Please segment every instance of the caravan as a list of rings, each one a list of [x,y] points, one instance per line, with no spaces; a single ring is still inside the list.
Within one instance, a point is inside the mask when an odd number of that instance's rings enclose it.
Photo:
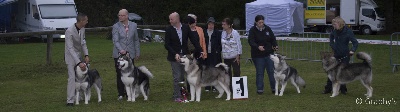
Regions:
[[[56,30],[65,30],[76,22],[77,13],[75,4],[73,0],[19,0],[17,3],[18,8],[15,14],[16,26],[19,31],[24,32],[49,31]],[[57,39],[58,38],[65,38],[65,35],[55,34],[54,33],[53,38]],[[44,36],[37,36],[43,39],[47,37]]]

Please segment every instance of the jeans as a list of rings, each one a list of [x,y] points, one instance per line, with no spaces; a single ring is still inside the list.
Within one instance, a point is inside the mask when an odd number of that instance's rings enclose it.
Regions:
[[[187,73],[184,71],[184,65],[182,65],[178,62],[174,61],[169,61],[171,65],[172,70],[173,82],[173,86],[174,90],[173,93],[173,97],[174,99],[179,98],[181,98],[181,91],[180,93],[181,87],[179,86],[179,82],[185,81],[184,75]],[[188,87],[187,91],[190,91]]]
[[[274,71],[274,67],[273,62],[268,55],[267,57],[259,58],[252,58],[254,64],[256,69],[256,82],[257,92],[264,92],[264,70],[266,70],[268,75],[271,90],[274,91],[275,91],[275,84]]]

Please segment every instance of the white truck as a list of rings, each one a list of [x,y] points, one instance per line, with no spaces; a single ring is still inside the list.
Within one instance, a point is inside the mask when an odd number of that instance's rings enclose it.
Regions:
[[[49,31],[54,30],[65,30],[69,27],[73,25],[76,21],[77,12],[75,4],[73,0],[12,0],[15,2],[7,5],[12,5],[10,11],[9,15],[4,15],[4,16],[10,16],[11,25],[15,23],[16,31],[23,32]],[[54,34],[52,37],[56,39],[61,38],[65,38],[65,36],[61,34]],[[43,35],[44,36],[35,36],[44,39],[47,37]]]
[[[332,19],[337,16],[343,18],[347,26],[352,28],[354,31],[358,31],[362,34],[369,35],[375,33],[379,31],[383,31],[385,27],[385,19],[383,14],[381,10],[373,0],[307,0],[307,6],[305,12],[305,23],[306,27],[313,31],[320,31],[329,33],[334,29],[331,25]]]

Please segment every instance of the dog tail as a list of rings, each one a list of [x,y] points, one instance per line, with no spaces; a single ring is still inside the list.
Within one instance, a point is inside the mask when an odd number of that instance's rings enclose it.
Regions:
[[[145,74],[146,74],[147,77],[152,78],[154,77],[152,73],[144,66],[139,66],[138,69]]]
[[[224,63],[220,63],[215,66],[215,67],[219,68],[221,65],[225,71],[228,72],[229,71],[229,67]]]
[[[364,52],[358,52],[356,55],[358,59],[364,60],[364,62],[368,63],[369,66],[372,67],[372,59],[370,55]]]
[[[306,86],[305,87],[306,84],[304,80],[298,75],[295,77],[295,80],[296,84],[297,84],[302,87],[305,88]]]

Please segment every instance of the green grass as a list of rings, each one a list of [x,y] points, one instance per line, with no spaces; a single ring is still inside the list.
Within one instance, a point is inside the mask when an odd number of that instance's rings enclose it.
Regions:
[[[63,60],[64,50],[64,42],[55,42],[53,45],[53,62],[51,66],[46,66],[46,44],[40,43],[4,44],[0,45],[0,106],[1,110],[6,112],[11,111],[397,111],[400,106],[400,91],[399,86],[400,72],[392,73],[389,61],[389,46],[385,45],[374,45],[360,44],[358,51],[365,51],[373,54],[373,69],[374,77],[372,86],[374,89],[373,97],[367,101],[389,100],[393,98],[397,103],[388,105],[365,104],[369,102],[363,102],[363,104],[357,104],[355,99],[359,98],[366,100],[363,94],[367,91],[358,81],[348,84],[348,94],[330,98],[330,94],[321,94],[327,79],[326,74],[322,69],[320,62],[289,60],[288,63],[297,69],[307,84],[306,88],[301,90],[302,94],[297,94],[294,87],[288,83],[284,96],[280,97],[270,93],[268,81],[265,77],[265,88],[266,92],[262,95],[258,95],[255,91],[255,69],[253,65],[249,63],[245,64],[245,58],[250,57],[250,50],[246,40],[242,40],[243,48],[243,54],[241,62],[241,76],[248,76],[248,80],[249,98],[244,100],[237,100],[225,101],[225,94],[222,99],[215,99],[216,93],[209,93],[203,92],[201,102],[179,103],[172,102],[172,78],[170,65],[166,59],[167,53],[162,43],[141,43],[141,56],[135,65],[145,65],[155,76],[151,81],[151,88],[149,101],[143,101],[143,97],[139,97],[136,102],[117,101],[116,77],[113,60],[111,56],[113,46],[112,41],[105,39],[105,33],[99,33],[97,34],[87,34],[87,39],[91,63],[91,67],[97,69],[100,73],[103,80],[103,84],[104,88],[102,96],[103,102],[97,104],[97,96],[93,90],[92,100],[86,105],[82,103],[78,106],[70,107],[65,107],[66,101],[67,73],[66,66]]]

